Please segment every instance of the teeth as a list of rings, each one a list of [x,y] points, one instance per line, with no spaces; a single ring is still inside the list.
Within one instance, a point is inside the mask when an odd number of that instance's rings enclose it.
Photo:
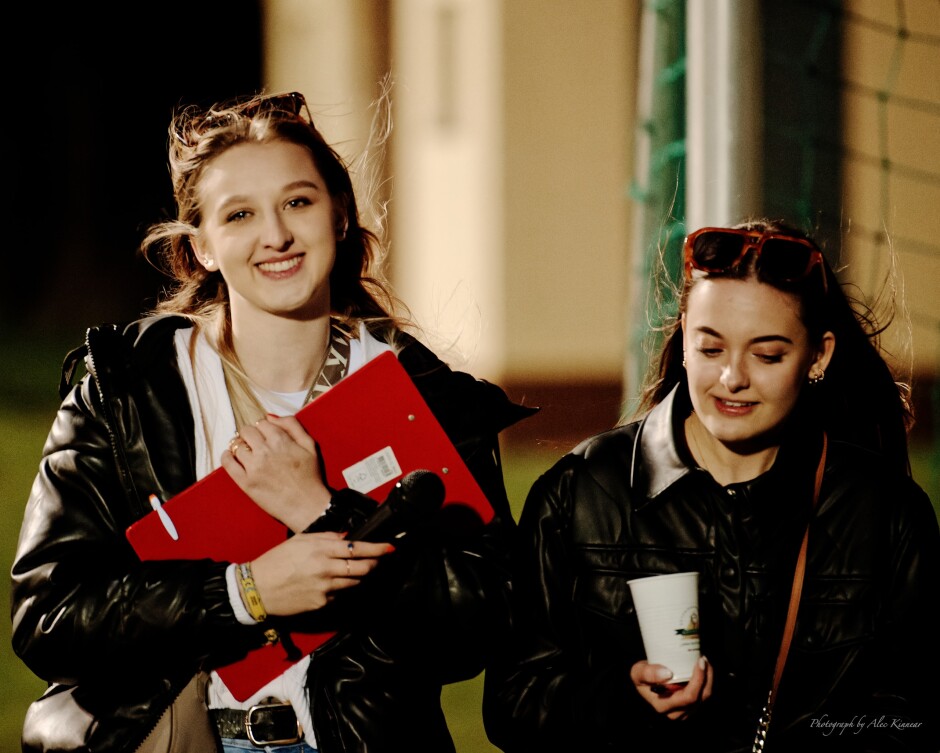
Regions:
[[[301,256],[296,256],[288,260],[280,260],[272,262],[260,263],[256,266],[261,270],[267,272],[284,272],[297,266],[300,262],[302,258]]]
[[[745,407],[752,404],[748,402],[737,402],[724,400],[723,402],[727,405],[731,407]]]

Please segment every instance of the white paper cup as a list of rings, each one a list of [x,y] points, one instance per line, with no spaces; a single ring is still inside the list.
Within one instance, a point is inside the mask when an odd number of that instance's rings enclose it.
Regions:
[[[698,595],[698,572],[683,572],[628,580],[630,587],[648,660],[652,664],[661,664],[672,670],[673,676],[668,682],[672,683],[685,682],[691,678],[695,664],[700,656]]]

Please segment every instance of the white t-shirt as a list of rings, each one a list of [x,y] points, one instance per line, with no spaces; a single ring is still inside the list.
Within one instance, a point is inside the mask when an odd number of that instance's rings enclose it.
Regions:
[[[198,481],[220,465],[221,455],[235,434],[236,424],[225,383],[220,356],[202,333],[192,342],[194,328],[181,328],[174,334],[177,357],[195,420],[196,473]],[[216,672],[211,672],[208,690],[208,704],[210,708],[248,708],[269,697],[290,702],[305,733],[305,741],[316,749],[311,713],[305,688],[307,671],[310,660],[308,655],[244,701],[237,701]],[[392,349],[388,344],[375,339],[361,323],[358,339],[351,339],[347,376],[376,356]],[[264,410],[277,415],[288,415],[296,412],[302,407],[308,391],[295,393],[257,393]],[[237,618],[244,624],[256,623],[245,607],[239,594],[234,564],[228,568],[227,577],[229,596]]]

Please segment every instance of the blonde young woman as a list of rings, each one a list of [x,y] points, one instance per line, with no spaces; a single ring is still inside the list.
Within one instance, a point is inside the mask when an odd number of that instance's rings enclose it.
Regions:
[[[125,326],[92,327],[82,350],[89,373],[75,387],[66,387],[27,507],[12,572],[13,644],[17,653],[51,688],[27,713],[23,736],[26,751],[134,752],[197,670],[208,672],[207,704],[218,751],[446,751],[454,748],[440,705],[441,685],[478,675],[508,620],[505,541],[513,526],[501,473],[497,433],[532,412],[511,402],[499,388],[450,368],[402,327],[381,272],[377,237],[362,225],[347,168],[319,133],[300,94],[251,97],[204,110],[185,108],[171,123],[169,154],[178,217],[153,227],[143,247],[160,259],[175,283],[156,313]],[[316,446],[292,414],[378,354],[395,352],[470,468],[496,512],[492,523],[455,530],[433,527],[403,552],[384,544],[345,540],[342,530],[363,514],[355,499],[325,487]],[[293,534],[249,563],[138,560],[125,537],[127,527],[150,511],[149,493],[169,499],[219,466],[225,469],[259,506],[285,524]],[[215,670],[268,641],[269,617],[287,634],[295,623],[337,635],[248,698],[238,701]],[[247,571],[264,610],[245,596]]]

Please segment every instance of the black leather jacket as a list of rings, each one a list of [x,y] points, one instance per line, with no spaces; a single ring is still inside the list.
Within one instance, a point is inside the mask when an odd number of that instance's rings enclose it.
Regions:
[[[90,374],[66,394],[46,443],[39,471],[27,506],[12,571],[13,646],[20,658],[51,687],[28,711],[24,728],[24,751],[134,751],[194,672],[229,662],[264,642],[258,627],[239,625],[229,604],[224,575],[226,564],[209,561],[140,562],[126,541],[124,529],[149,511],[148,493],[168,499],[195,481],[194,422],[175,356],[173,333],[187,322],[177,317],[151,317],[121,329],[111,326],[88,330],[85,363]],[[431,536],[386,567],[381,602],[371,609],[353,600],[345,607],[335,601],[326,614],[336,623],[320,627],[342,631],[317,652],[308,677],[317,738],[321,751],[448,751],[454,748],[440,706],[440,684],[473,677],[482,670],[491,645],[508,623],[506,538],[513,528],[499,460],[498,432],[534,411],[510,402],[500,388],[448,368],[422,345],[399,332],[400,359],[491,501],[497,515],[489,525]]]
[[[587,440],[535,482],[520,518],[513,574],[514,633],[499,667],[487,669],[483,714],[489,738],[504,751],[750,751],[759,714],[768,694],[782,634],[797,553],[811,506],[813,481],[821,446],[821,433],[805,422],[794,428],[771,469],[754,480],[722,488],[692,461],[680,428],[690,409],[685,390],[674,393],[644,419]],[[936,517],[926,494],[908,478],[888,475],[874,457],[844,443],[830,442],[817,512],[812,517],[806,573],[796,632],[782,679],[768,742],[769,750],[851,750],[855,751],[938,750],[936,714],[940,665],[934,613],[940,578],[940,538]],[[632,578],[679,571],[699,571],[701,646],[716,671],[712,698],[682,722],[659,717],[629,682],[630,667],[645,657],[627,581]]]

